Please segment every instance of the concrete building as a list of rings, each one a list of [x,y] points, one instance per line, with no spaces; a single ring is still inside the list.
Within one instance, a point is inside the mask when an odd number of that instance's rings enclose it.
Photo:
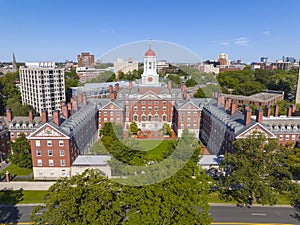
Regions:
[[[123,60],[125,59],[118,58],[114,63],[114,72],[118,77],[118,73],[121,72],[125,73],[131,72],[135,70],[138,70],[138,62],[133,60],[133,58],[129,58],[128,60]]]
[[[49,115],[52,115],[53,111],[62,109],[60,103],[65,100],[65,88],[64,69],[55,67],[55,63],[49,62],[43,63],[26,63],[25,67],[23,66],[19,68],[20,74],[20,83],[22,99],[22,103],[25,104],[31,105],[35,110],[41,114],[42,110],[47,110],[49,113]]]
[[[219,62],[221,66],[228,66],[230,63],[228,57],[228,55],[224,53],[222,53],[218,55],[218,62]]]

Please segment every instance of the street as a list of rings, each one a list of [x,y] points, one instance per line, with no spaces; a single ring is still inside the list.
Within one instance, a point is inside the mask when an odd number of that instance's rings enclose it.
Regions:
[[[212,224],[219,225],[225,224],[228,225],[232,224],[235,225],[244,224],[242,225],[267,224],[269,225],[274,224],[291,224],[295,225],[300,224],[300,220],[292,217],[294,210],[288,207],[265,207],[257,206],[249,208],[245,207],[242,208],[234,206],[218,206],[212,205],[209,211],[213,220]],[[2,213],[0,219],[0,224],[12,222],[20,222],[17,224],[24,225],[29,224],[31,212],[36,205],[18,205],[16,206],[0,206],[0,210]]]

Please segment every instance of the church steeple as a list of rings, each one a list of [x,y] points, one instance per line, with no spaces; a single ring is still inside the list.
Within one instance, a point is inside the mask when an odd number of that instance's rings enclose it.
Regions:
[[[17,69],[17,65],[14,52],[13,53],[12,67],[13,69]]]

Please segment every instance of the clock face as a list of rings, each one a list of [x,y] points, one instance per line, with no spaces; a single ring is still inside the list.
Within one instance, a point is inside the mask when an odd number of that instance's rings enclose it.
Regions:
[[[148,79],[148,82],[152,82],[153,80],[153,78],[152,77],[148,77],[147,81]]]

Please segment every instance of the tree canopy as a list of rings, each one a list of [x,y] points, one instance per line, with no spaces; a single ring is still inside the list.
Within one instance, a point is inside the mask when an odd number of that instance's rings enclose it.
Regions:
[[[254,133],[247,138],[237,140],[234,144],[234,154],[229,153],[225,154],[225,158],[222,162],[221,167],[226,173],[226,177],[220,178],[221,190],[224,198],[228,200],[233,199],[239,203],[243,203],[250,205],[254,202],[261,204],[268,204],[273,205],[277,202],[277,193],[285,193],[291,186],[291,171],[290,171],[286,161],[287,157],[290,153],[290,148],[277,144],[276,140],[268,139],[262,134]]]
[[[9,159],[12,163],[17,165],[22,168],[31,168],[32,166],[32,160],[30,143],[29,142],[23,132],[22,134],[21,132],[20,137],[17,138],[15,142],[12,142],[11,140],[10,145],[13,153],[8,156]]]

